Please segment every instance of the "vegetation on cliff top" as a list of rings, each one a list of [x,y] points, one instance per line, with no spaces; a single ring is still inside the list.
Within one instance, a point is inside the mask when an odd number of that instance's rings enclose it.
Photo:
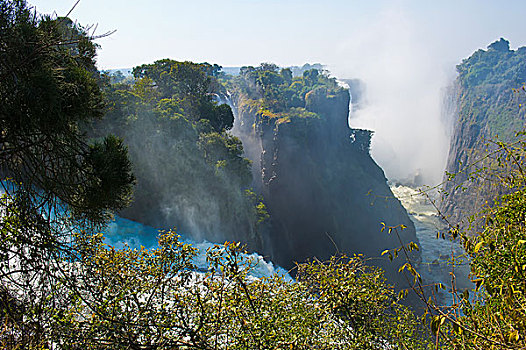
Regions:
[[[519,108],[525,99],[524,95],[513,93],[513,90],[523,85],[526,81],[526,46],[515,50],[510,50],[508,41],[502,38],[488,46],[487,50],[479,50],[457,66],[458,75],[458,81],[460,85],[460,103],[459,107],[460,119],[478,125],[480,129],[480,136],[487,138],[494,138],[497,134],[504,140],[508,141],[512,139],[515,131],[520,130],[525,119],[524,110]]]
[[[106,113],[103,119],[93,124],[90,135],[95,136],[109,131],[123,138],[127,145],[138,181],[133,204],[123,215],[157,227],[177,227],[187,234],[214,240],[221,237],[237,241],[243,233],[252,236],[252,242],[257,241],[256,232],[259,219],[257,206],[263,206],[262,202],[252,195],[249,189],[252,178],[249,159],[244,158],[241,141],[227,132],[233,125],[234,117],[229,106],[215,102],[217,94],[222,88],[217,80],[221,67],[204,63],[200,64],[164,59],[133,68],[134,79],[112,83],[113,77],[106,77],[104,91],[107,104]]]
[[[321,92],[324,96],[331,96],[343,90],[337,83],[335,78],[331,78],[326,70],[310,69],[303,72],[302,76],[294,77],[290,68],[280,68],[274,64],[264,63],[257,67],[250,66],[241,68],[239,76],[224,78],[226,87],[239,94],[243,94],[245,100],[251,100],[259,108],[259,113],[263,118],[273,120],[278,124],[290,122],[292,119],[319,118],[319,114],[309,111],[310,95]]]
[[[519,92],[526,81],[526,47],[510,50],[508,41],[501,39],[488,46],[487,50],[478,50],[470,57],[464,60],[457,67],[459,74],[456,81],[458,94],[456,98],[458,109],[458,118],[455,122],[455,129],[451,143],[450,152],[446,171],[450,174],[455,174],[453,181],[446,183],[445,190],[450,194],[442,205],[443,211],[457,220],[464,219],[481,210],[485,202],[491,203],[500,195],[499,189],[495,187],[495,183],[476,176],[477,171],[485,167],[494,167],[492,158],[487,158],[487,154],[497,147],[491,140],[513,141],[515,132],[523,128],[526,117],[526,112],[522,106],[526,100],[525,94]],[[463,224],[468,224],[466,219]]]

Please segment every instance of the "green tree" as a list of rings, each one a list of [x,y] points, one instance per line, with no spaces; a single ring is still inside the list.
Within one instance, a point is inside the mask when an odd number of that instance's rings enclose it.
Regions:
[[[473,176],[498,181],[495,185],[502,188],[495,193],[504,193],[496,198],[494,205],[487,207],[479,214],[484,223],[476,232],[462,231],[453,228],[453,233],[459,235],[469,257],[472,275],[476,288],[474,292],[465,291],[458,298],[461,310],[465,316],[457,317],[447,316],[450,320],[450,348],[461,349],[477,349],[481,348],[496,349],[524,349],[526,345],[526,177],[524,171],[524,163],[526,146],[525,133],[517,133],[518,139],[512,142],[493,142],[487,161],[488,166]]]
[[[335,349],[426,349],[428,344],[416,319],[408,309],[400,305],[391,287],[386,284],[381,271],[365,265],[363,258],[335,258],[326,263],[314,262],[299,265],[299,280],[289,281],[277,276],[259,279],[249,276],[258,262],[246,257],[238,242],[212,246],[207,252],[207,269],[205,273],[196,273],[193,261],[197,253],[195,248],[181,242],[174,232],[160,234],[158,249],[107,249],[102,243],[102,235],[76,240],[82,274],[74,271],[78,279],[75,284],[68,280],[55,291],[70,303],[62,315],[51,321],[52,337],[66,348],[74,346],[92,349],[153,348],[158,349]]]
[[[281,68],[280,74],[286,83],[290,85],[292,81],[293,76],[292,72],[290,68],[283,68],[282,70]]]
[[[449,291],[454,302],[450,305],[441,305],[421,283],[420,275],[410,263],[404,266],[414,277],[414,290],[424,303],[430,328],[436,339],[436,348],[461,350],[490,349],[526,349],[526,185],[525,160],[526,140],[524,131],[516,135],[516,140],[509,142],[493,141],[489,143],[484,157],[477,162],[477,168],[471,164],[465,165],[464,171],[468,174],[469,179],[478,183],[490,183],[495,197],[478,213],[467,218],[460,218],[472,224],[464,227],[451,221],[450,217],[442,216],[449,228],[448,237],[463,244],[465,255],[453,256],[451,262],[452,287]],[[459,290],[456,285],[454,268],[459,264],[469,263],[474,289]],[[435,287],[435,292],[446,287],[438,283]],[[408,252],[414,247],[408,246],[400,249]]]
[[[130,165],[126,160],[126,152],[120,141],[110,138],[97,144],[89,145],[81,132],[81,124],[102,116],[103,109],[102,98],[94,68],[95,47],[81,27],[75,26],[68,29],[77,33],[75,39],[67,39],[64,44],[62,33],[64,26],[74,24],[63,19],[40,18],[28,9],[24,1],[6,1],[1,4],[1,41],[4,47],[0,53],[1,70],[0,99],[0,121],[2,125],[0,166],[2,170],[3,180],[10,179],[16,184],[16,191],[26,193],[35,199],[40,198],[50,204],[53,198],[67,204],[74,213],[90,213],[88,220],[99,221],[106,219],[106,211],[122,208],[129,202],[133,178],[129,172]],[[86,201],[86,195],[91,195],[97,188],[114,186],[121,195],[107,198],[103,204],[94,204],[95,200]],[[101,165],[100,152],[110,152],[120,167],[104,169],[112,164]],[[123,177],[117,183],[115,176]],[[11,193],[10,188],[6,186],[5,191]],[[76,43],[76,50],[71,48]]]
[[[45,308],[57,300],[45,299],[60,275],[60,266],[55,264],[58,259],[69,254],[72,240],[71,229],[75,227],[95,227],[104,223],[114,210],[121,209],[129,203],[134,179],[122,140],[110,136],[94,142],[88,142],[81,130],[85,123],[102,116],[103,106],[98,77],[94,64],[95,46],[83,28],[64,18],[52,18],[36,14],[21,0],[0,1],[0,123],[2,131],[0,137],[0,171],[2,188],[0,228],[0,289],[2,307],[0,313],[1,321],[8,331],[0,336],[11,347],[39,346],[46,333],[45,324],[54,314]]]

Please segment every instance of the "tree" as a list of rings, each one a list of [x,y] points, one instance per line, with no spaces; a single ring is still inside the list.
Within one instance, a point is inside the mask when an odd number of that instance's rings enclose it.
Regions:
[[[498,51],[504,52],[508,52],[510,51],[509,42],[503,38],[500,38],[500,40],[496,41],[488,46],[488,49],[492,49]]]
[[[102,96],[99,88],[94,66],[95,46],[82,28],[65,19],[40,18],[26,7],[24,1],[8,1],[2,3],[2,37],[3,49],[0,53],[2,83],[0,87],[0,122],[2,126],[0,166],[4,180],[9,178],[17,184],[17,191],[26,192],[35,198],[52,198],[66,204],[75,213],[84,216],[89,212],[88,219],[98,222],[106,218],[107,211],[124,207],[130,200],[132,178],[122,143],[112,137],[89,146],[81,131],[82,124],[102,116]],[[99,187],[114,187],[121,195],[106,198],[103,204],[96,204],[94,199],[87,199]],[[114,158],[113,165],[101,163],[101,152],[110,152]],[[68,29],[76,32],[76,37],[63,39],[62,33],[65,25],[74,25]],[[115,182],[118,176],[123,176],[121,183]],[[109,168],[114,165],[121,168]]]
[[[307,85],[315,85],[318,81],[319,71],[316,69],[311,69],[303,72],[303,76],[304,80],[309,84]]]
[[[520,131],[512,142],[490,141],[485,156],[477,161],[477,167],[473,171],[473,164],[466,164],[462,170],[468,173],[467,178],[478,183],[490,183],[494,196],[479,213],[463,219],[470,225],[461,226],[442,214],[440,215],[448,225],[447,235],[450,239],[459,241],[463,246],[465,254],[460,256],[452,256],[451,265],[469,263],[471,270],[471,277],[475,289],[457,290],[454,270],[451,271],[452,285],[450,292],[454,301],[452,305],[440,305],[428,292],[421,283],[420,275],[409,262],[404,267],[415,277],[413,289],[424,303],[432,332],[436,338],[436,348],[460,350],[491,349],[524,349],[526,345],[526,182],[525,166],[526,133]],[[399,250],[410,251],[414,247],[406,246]],[[446,289],[444,285],[436,284],[435,293],[439,288]],[[442,237],[446,239],[446,233],[442,233]]]
[[[231,107],[226,104],[222,104],[220,105],[214,106],[213,112],[215,116],[210,121],[212,126],[214,130],[219,131],[228,130],[232,128],[234,123],[234,117]]]
[[[449,348],[469,349],[488,348],[522,349],[526,348],[526,175],[524,171],[524,163],[526,146],[525,133],[519,132],[514,142],[492,142],[492,149],[487,156],[488,166],[474,176],[498,182],[494,184],[502,188],[493,205],[486,207],[478,216],[484,223],[476,232],[460,231],[456,228],[452,228],[452,232],[459,235],[469,257],[473,281],[477,285],[474,292],[465,291],[459,298],[459,306],[465,316],[455,317],[448,316],[453,319],[449,324],[450,334]]]
[[[61,341],[65,348],[76,345],[81,348],[102,349],[243,349],[384,349],[389,348],[412,349],[426,349],[428,344],[416,319],[408,309],[400,305],[391,287],[387,285],[380,270],[366,266],[362,257],[335,258],[325,263],[316,261],[299,265],[298,281],[286,281],[283,277],[255,278],[250,276],[258,263],[248,257],[238,243],[227,243],[208,248],[205,273],[197,273],[193,262],[197,253],[196,249],[182,242],[174,232],[160,234],[158,249],[108,249],[102,245],[102,236],[94,236],[87,240],[78,240],[79,264],[82,268],[77,284],[67,281],[54,292],[70,303],[63,315],[52,320],[53,338]]]
[[[178,98],[191,97],[196,98],[206,96],[210,92],[211,77],[217,74],[218,66],[214,67],[206,63],[200,64],[196,64],[192,62],[179,62],[168,59],[164,59],[155,62],[154,64],[148,64],[142,65],[133,69],[133,75],[137,78],[142,78],[146,77],[154,81],[161,92],[162,97],[169,98],[175,96]]]
[[[141,97],[147,92],[152,98],[147,102],[156,103],[155,96],[162,99],[171,99],[173,103],[178,105],[179,110],[185,117],[194,122],[204,119],[209,120],[214,130],[219,132],[233,127],[233,114],[228,105],[218,105],[213,100],[213,94],[219,93],[220,88],[217,80],[221,67],[216,64],[212,65],[206,63],[180,62],[168,59],[163,59],[150,64],[146,64],[133,68],[133,74],[137,80],[133,89],[140,91]]]
[[[53,287],[60,272],[59,260],[71,253],[72,229],[96,227],[104,223],[114,210],[121,209],[130,202],[134,179],[126,149],[120,139],[110,136],[90,143],[82,132],[83,125],[91,120],[102,116],[103,101],[94,61],[96,46],[84,29],[65,18],[53,18],[36,14],[23,0],[7,0],[0,3],[0,170],[3,193],[0,203],[2,215],[0,219],[0,293],[2,297],[1,321],[10,330],[2,335],[2,339],[20,346],[38,346],[43,336],[43,326],[48,318],[56,315],[48,313],[46,296]]]
[[[280,74],[284,80],[289,86],[292,82],[293,75],[291,69],[289,68],[283,68],[282,70],[281,68]]]

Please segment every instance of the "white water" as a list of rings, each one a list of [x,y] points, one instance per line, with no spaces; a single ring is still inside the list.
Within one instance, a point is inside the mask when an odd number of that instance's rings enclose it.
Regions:
[[[439,219],[437,211],[428,198],[424,196],[417,190],[410,187],[399,185],[392,185],[391,189],[393,193],[402,203],[415,225],[417,238],[418,238],[422,259],[418,269],[425,283],[441,283],[448,287],[447,292],[451,292],[452,282],[452,272],[456,278],[455,282],[457,290],[462,291],[466,289],[472,289],[473,285],[469,280],[469,275],[470,269],[466,258],[462,259],[463,249],[459,244],[448,239],[437,238],[437,233],[447,232],[447,226]],[[440,296],[441,301],[446,301],[451,299],[447,294],[442,293]],[[456,257],[456,264],[452,264],[452,257]]]
[[[130,247],[140,249],[142,245],[146,248],[153,248],[157,247],[157,239],[159,231],[158,229],[116,216],[114,221],[109,224],[104,233],[105,243],[116,248],[122,248],[126,245]],[[282,276],[287,280],[291,279],[287,271],[278,266],[274,266],[273,262],[268,262],[260,255],[253,253],[246,256],[250,261],[256,263],[249,275],[256,278],[269,277],[275,274]],[[206,259],[206,250],[216,244],[206,241],[198,242],[181,235],[181,240],[185,243],[191,244],[194,248],[198,248],[198,253],[193,262],[199,270],[208,270],[208,265]]]

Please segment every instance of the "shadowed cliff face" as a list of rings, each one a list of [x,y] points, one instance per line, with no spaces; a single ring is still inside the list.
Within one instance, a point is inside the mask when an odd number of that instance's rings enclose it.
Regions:
[[[482,176],[476,172],[483,167],[490,167],[495,157],[487,155],[497,148],[490,140],[509,142],[514,139],[514,134],[523,128],[526,117],[524,108],[519,107],[526,102],[525,92],[515,90],[523,85],[526,80],[526,47],[510,50],[508,41],[501,39],[488,46],[488,50],[479,50],[456,67],[459,74],[451,92],[455,95],[448,97],[456,102],[457,112],[446,169],[449,174],[456,174],[453,180],[445,183],[445,191],[448,195],[441,204],[441,209],[444,214],[450,217],[450,221],[456,223],[462,219],[479,212],[486,205],[492,205],[492,199],[503,191],[498,178],[492,178],[488,171]]]
[[[264,196],[271,218],[271,227],[266,240],[265,253],[269,253],[272,260],[285,267],[292,267],[294,262],[316,257],[321,260],[339,252],[349,254],[363,253],[372,258],[379,257],[382,251],[400,245],[396,236],[381,232],[382,222],[389,226],[404,225],[408,227],[402,234],[404,242],[416,241],[415,230],[405,210],[389,190],[383,171],[369,156],[370,131],[349,129],[347,122],[349,103],[349,92],[343,89],[330,96],[325,89],[315,89],[305,96],[305,106],[308,111],[317,113],[320,118],[292,118],[286,122],[278,122],[263,115],[254,104],[242,95],[234,97],[237,128],[234,129],[237,136],[241,138],[246,149],[261,150],[259,156],[252,152],[249,157],[260,157],[253,160],[253,165],[259,165],[259,169],[253,171],[256,176],[254,184]],[[386,268],[391,278],[397,276],[395,264],[378,260],[378,265]]]

